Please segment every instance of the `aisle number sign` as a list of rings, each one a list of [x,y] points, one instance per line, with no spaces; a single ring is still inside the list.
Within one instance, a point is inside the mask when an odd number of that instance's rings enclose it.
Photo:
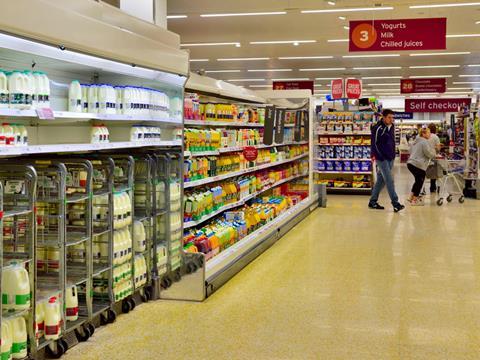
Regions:
[[[401,94],[420,93],[445,93],[446,89],[446,78],[426,78],[422,79],[401,79]]]
[[[350,21],[349,40],[349,52],[368,51],[434,50],[446,50],[446,18],[420,18],[418,19],[378,20]]]

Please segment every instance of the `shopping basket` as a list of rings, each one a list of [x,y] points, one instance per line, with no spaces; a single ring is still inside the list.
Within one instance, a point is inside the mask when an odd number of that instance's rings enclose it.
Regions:
[[[454,196],[459,196],[458,201],[462,204],[465,199],[463,193],[464,186],[463,181],[463,175],[465,171],[465,165],[466,163],[464,159],[459,160],[437,159],[435,161],[439,169],[437,170],[442,172],[442,176],[440,179],[440,193],[437,202],[437,206],[442,206],[445,199],[448,203],[452,202]],[[447,186],[451,182],[451,191]]]

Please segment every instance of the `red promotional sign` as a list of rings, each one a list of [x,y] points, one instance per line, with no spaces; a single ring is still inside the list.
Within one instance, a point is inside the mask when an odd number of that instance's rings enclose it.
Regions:
[[[257,148],[250,146],[248,146],[244,148],[243,153],[244,158],[248,161],[254,161],[256,160],[258,156],[258,152]]]
[[[336,100],[338,99],[342,99],[344,96],[344,84],[343,79],[337,79],[331,81],[331,92],[332,98]]]
[[[463,106],[471,106],[471,98],[437,98],[433,99],[405,99],[405,112],[427,112],[429,113],[458,112],[459,108]]]
[[[314,93],[314,81],[274,81],[273,84],[273,90],[302,90],[306,89],[307,90],[311,90],[312,94]]]
[[[412,50],[446,50],[446,18],[420,18],[418,19],[378,20],[350,21],[349,40],[349,52],[364,51],[389,51]]]
[[[362,91],[362,81],[358,79],[350,78],[349,77],[346,81],[345,88],[346,97],[349,99],[358,99],[361,97]]]
[[[420,93],[444,93],[446,90],[446,78],[434,78],[430,79],[426,78],[427,79],[401,79],[401,94]]]

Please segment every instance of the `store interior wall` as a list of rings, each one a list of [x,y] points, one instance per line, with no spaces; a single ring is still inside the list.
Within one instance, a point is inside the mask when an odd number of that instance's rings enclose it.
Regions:
[[[129,14],[137,17],[143,20],[153,23],[154,21],[154,9],[153,0],[120,0],[120,9]]]

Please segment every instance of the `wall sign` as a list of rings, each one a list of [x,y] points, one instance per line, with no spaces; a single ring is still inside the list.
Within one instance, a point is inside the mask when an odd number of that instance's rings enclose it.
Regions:
[[[341,99],[344,97],[344,84],[343,79],[336,79],[331,81],[331,91],[332,99],[336,100]]]
[[[362,91],[362,81],[358,79],[351,78],[347,78],[345,84],[345,89],[346,97],[349,99],[358,99],[361,97]]]
[[[458,112],[460,106],[471,106],[471,98],[439,98],[437,99],[405,99],[405,112],[424,112],[435,113]]]
[[[444,93],[446,90],[446,78],[427,78],[425,79],[401,79],[401,94],[420,93]]]
[[[314,91],[314,81],[274,81],[273,84],[273,90],[306,90],[304,89],[310,90],[313,95]]]
[[[389,51],[412,50],[446,50],[446,18],[420,18],[418,19],[377,20],[350,21],[349,40],[349,52],[368,51]]]
[[[265,119],[264,128],[263,143],[266,145],[272,145],[273,143],[273,136],[275,124],[275,107],[273,106],[267,106],[265,112]]]

